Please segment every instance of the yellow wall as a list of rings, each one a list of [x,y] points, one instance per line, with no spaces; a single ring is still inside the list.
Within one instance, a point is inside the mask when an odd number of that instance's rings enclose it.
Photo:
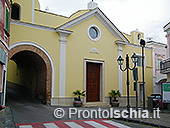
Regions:
[[[49,12],[44,12],[37,10],[35,10],[35,21],[34,19],[35,24],[44,25],[45,26],[54,27],[54,28],[66,22],[67,20],[68,22],[68,18],[66,17],[53,14],[47,13]]]
[[[117,46],[114,42],[116,39],[105,27],[96,17],[93,17],[89,19],[78,25],[70,29],[74,31],[72,35],[71,35],[66,39],[68,40],[67,44],[67,48],[66,55],[67,53],[66,61],[67,59],[66,66],[66,95],[68,96],[72,96],[72,93],[75,89],[79,89],[84,90],[84,59],[102,60],[105,61],[105,95],[108,95],[108,93],[111,89],[115,89],[118,90],[118,71],[117,64],[116,60],[118,55],[117,50]],[[87,32],[88,28],[91,24],[93,24],[97,25],[100,29],[102,34],[100,40],[96,42],[92,41],[88,36]],[[90,53],[91,48],[96,48],[98,49],[100,53],[98,54],[94,54]]]
[[[7,81],[9,81],[18,85],[25,86],[23,87],[29,88],[34,90],[35,89],[36,77],[36,72],[33,68],[28,65],[29,66],[24,66],[27,68],[23,68],[15,63],[13,60],[10,60],[8,64],[7,77]]]
[[[35,29],[21,26],[11,24],[11,31],[9,32],[13,33],[11,35],[10,45],[17,42],[24,42],[24,41],[28,42],[32,42],[37,44],[44,48],[51,56],[54,62],[55,68],[54,66],[55,70],[56,77],[55,80],[55,88],[59,88],[58,84],[59,79],[58,75],[59,67],[59,52],[60,54],[59,47],[59,36],[56,32],[52,32],[48,31]],[[58,89],[56,89],[55,92],[56,95],[58,95]],[[7,67],[11,69],[13,67],[10,65]],[[7,80],[11,81],[8,78],[10,77],[7,77]]]
[[[8,79],[7,80],[11,82],[16,83],[20,85],[21,85],[20,79],[19,72],[17,65],[13,60],[10,60],[8,63],[7,73],[7,77]]]

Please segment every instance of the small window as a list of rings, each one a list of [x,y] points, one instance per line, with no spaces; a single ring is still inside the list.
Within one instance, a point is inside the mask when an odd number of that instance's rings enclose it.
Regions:
[[[12,7],[11,18],[16,20],[20,20],[20,9],[21,9],[19,4],[15,3],[11,5],[13,6]]]
[[[161,65],[160,67],[161,64],[160,64],[162,60],[163,59],[157,59],[157,70],[160,70]]]

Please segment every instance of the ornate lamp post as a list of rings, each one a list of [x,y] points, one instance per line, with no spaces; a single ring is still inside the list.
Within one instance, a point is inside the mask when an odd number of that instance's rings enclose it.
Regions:
[[[124,59],[120,56],[118,57],[117,61],[120,67],[120,70],[124,72],[125,71],[127,71],[127,107],[128,113],[130,109],[129,98],[129,82],[130,84],[129,79],[129,70],[133,70],[136,66],[137,61],[137,57],[135,53],[131,56],[131,58],[134,64],[134,67],[132,68],[129,67],[129,57],[127,53],[126,56],[126,65],[125,69],[122,69],[122,67]]]

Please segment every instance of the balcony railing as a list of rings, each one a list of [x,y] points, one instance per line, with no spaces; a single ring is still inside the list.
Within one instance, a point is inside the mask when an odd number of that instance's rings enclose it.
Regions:
[[[163,60],[160,64],[160,73],[161,73],[165,74],[170,73],[170,58],[169,58],[165,60]]]

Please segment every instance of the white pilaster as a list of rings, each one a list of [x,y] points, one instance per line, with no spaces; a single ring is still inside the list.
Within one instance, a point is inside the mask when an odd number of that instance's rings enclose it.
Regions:
[[[68,31],[62,31],[64,30],[58,31],[57,29],[58,34],[59,32],[60,38],[60,65],[59,80],[59,97],[65,97],[65,86],[66,70],[66,44],[67,42],[66,37],[73,32]]]
[[[123,94],[123,74],[121,70],[119,68],[119,90],[121,94],[122,96]],[[123,47],[126,43],[121,41],[116,41],[116,43],[118,46],[118,56],[122,56],[123,50],[122,46]]]
[[[156,80],[156,76],[155,71],[156,71],[155,66],[156,63],[155,60],[156,62],[155,57],[155,49],[153,47],[153,54],[152,52],[153,56],[152,59],[153,57],[153,84],[154,94],[156,91],[156,83],[155,85]]]
[[[66,67],[66,41],[67,43],[66,36],[68,35],[61,33],[60,34],[60,65],[59,80],[59,96],[61,97],[65,97],[65,81]]]
[[[32,0],[32,23],[34,23],[34,14],[35,4],[35,0]]]

